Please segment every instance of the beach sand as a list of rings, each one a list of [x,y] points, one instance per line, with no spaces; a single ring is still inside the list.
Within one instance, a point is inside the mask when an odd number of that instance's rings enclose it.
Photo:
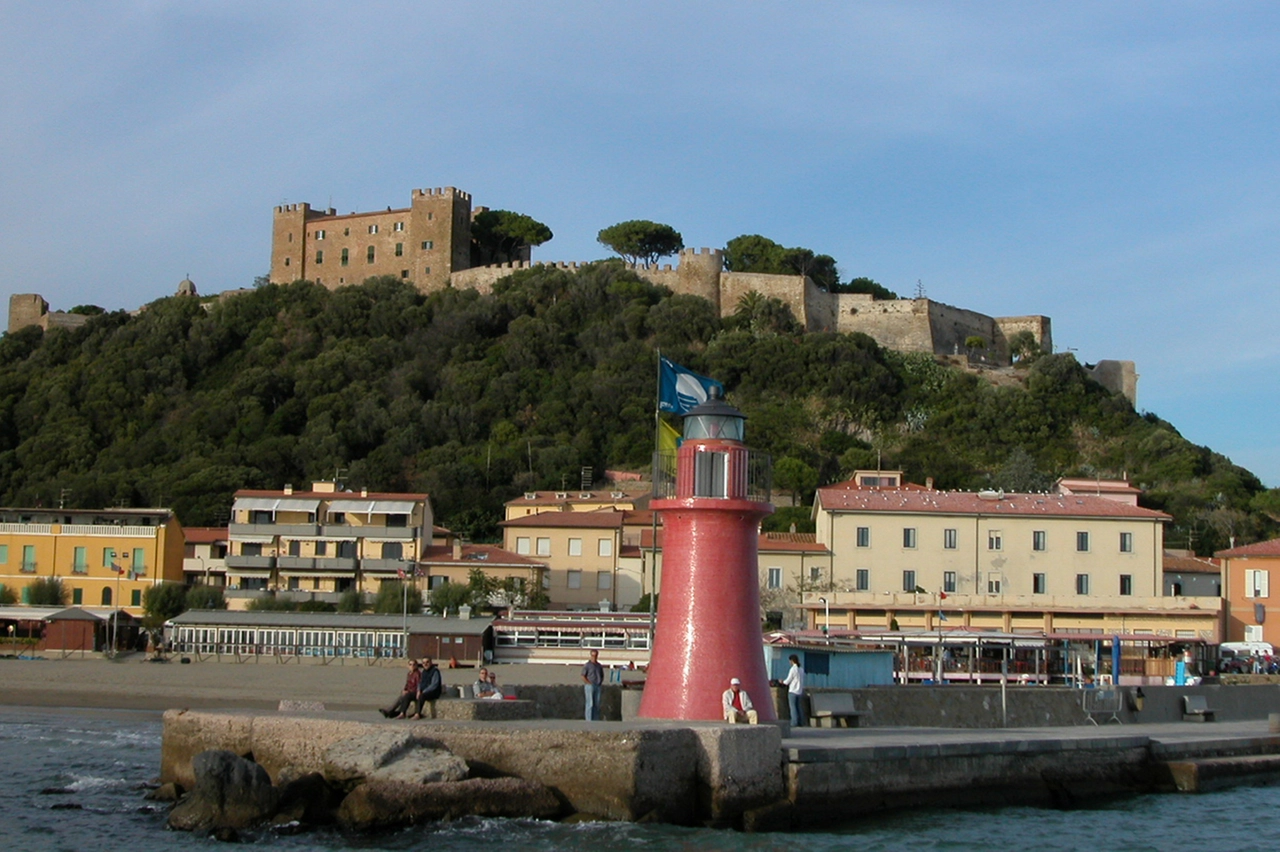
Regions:
[[[145,661],[139,654],[115,661],[89,658],[19,660],[14,658],[0,658],[0,705],[74,708],[78,707],[150,710],[181,708],[210,710],[229,709],[275,710],[281,700],[316,701],[333,710],[369,710],[392,703],[403,685],[407,669],[402,662],[370,664],[358,660],[280,663],[272,659],[243,662],[204,660],[182,665],[176,657],[162,663]],[[579,665],[494,665],[499,684],[580,684]],[[446,688],[472,684],[477,675],[474,668],[452,670],[440,668]]]

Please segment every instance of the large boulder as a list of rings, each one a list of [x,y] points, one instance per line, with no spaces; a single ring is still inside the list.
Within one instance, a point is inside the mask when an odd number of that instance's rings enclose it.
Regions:
[[[345,829],[355,831],[389,828],[422,822],[455,819],[467,816],[552,819],[561,814],[561,804],[549,788],[537,783],[511,777],[469,779],[464,781],[418,784],[372,778],[352,791],[343,801],[337,813],[339,824]]]
[[[420,784],[461,780],[467,777],[468,769],[466,761],[452,753],[436,740],[416,735],[411,731],[381,730],[370,734],[340,741],[330,746],[325,753],[324,776],[332,783],[348,787],[370,778]]]
[[[229,751],[209,750],[197,754],[192,761],[194,784],[191,793],[176,805],[169,815],[169,828],[180,830],[239,829],[265,822],[275,814],[279,795],[265,770],[260,766]]]
[[[280,783],[277,811],[273,821],[276,825],[296,822],[308,825],[316,825],[332,822],[334,811],[339,803],[340,796],[319,773],[309,773]]]

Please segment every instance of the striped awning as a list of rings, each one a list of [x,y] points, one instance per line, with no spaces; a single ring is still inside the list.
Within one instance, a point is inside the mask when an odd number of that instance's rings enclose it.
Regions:
[[[369,515],[374,514],[411,514],[415,505],[413,501],[375,500],[334,500],[329,503],[329,513],[338,512]]]
[[[234,510],[279,511],[313,513],[317,511],[320,501],[316,499],[261,497],[236,498],[234,502]]]

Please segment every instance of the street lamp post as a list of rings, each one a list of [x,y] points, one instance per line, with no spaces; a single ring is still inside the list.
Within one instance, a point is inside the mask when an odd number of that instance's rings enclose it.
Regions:
[[[826,641],[830,642],[829,634],[830,616],[829,617],[830,607],[828,599],[825,597],[820,597],[818,601],[824,605],[824,623],[822,629],[823,634]]]

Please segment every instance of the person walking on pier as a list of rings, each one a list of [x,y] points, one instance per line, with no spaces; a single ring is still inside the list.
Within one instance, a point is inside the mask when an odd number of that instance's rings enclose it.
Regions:
[[[420,671],[416,698],[417,702],[415,712],[411,718],[422,718],[424,707],[429,705],[431,719],[436,718],[436,701],[440,698],[443,686],[440,670],[434,663],[431,657],[424,657]]]
[[[589,721],[601,721],[601,697],[604,674],[603,666],[598,662],[598,651],[593,649],[589,653],[590,660],[584,664],[581,674],[584,685],[585,703],[584,707],[585,719]]]
[[[802,727],[806,721],[802,714],[802,698],[804,694],[804,671],[800,664],[799,655],[793,654],[788,657],[792,665],[787,676],[782,682],[788,689],[788,700],[790,720],[792,728]]]
[[[741,681],[735,677],[730,680],[730,686],[722,695],[722,707],[724,714],[724,719],[731,724],[740,723],[747,723],[753,725],[758,724],[758,715],[749,696],[741,687]]]

